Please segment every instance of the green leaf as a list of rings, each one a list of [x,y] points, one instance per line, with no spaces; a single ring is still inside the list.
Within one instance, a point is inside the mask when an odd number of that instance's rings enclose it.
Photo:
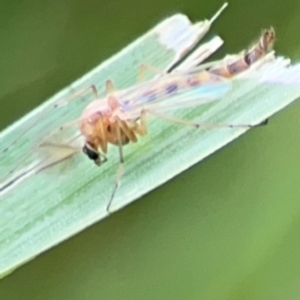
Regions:
[[[182,58],[205,34],[209,29],[214,18],[210,21],[206,20],[193,25],[186,16],[178,14],[163,21],[146,34],[56,95],[39,107],[5,130],[1,132],[0,137],[2,149],[17,139],[16,143],[0,156],[1,169],[0,200],[0,273],[3,277],[16,268],[52,246],[64,240],[99,220],[107,215],[105,208],[114,181],[117,163],[117,154],[113,147],[109,148],[109,161],[100,168],[96,167],[83,155],[77,155],[61,164],[30,176],[24,180],[19,180],[25,170],[38,159],[46,159],[46,164],[49,163],[47,153],[40,153],[33,147],[53,129],[71,120],[78,118],[83,109],[91,98],[90,95],[82,96],[61,108],[50,109],[50,113],[46,114],[52,106],[83,88],[95,84],[101,97],[104,92],[104,84],[107,79],[112,79],[115,85],[119,88],[127,87],[136,83],[139,66],[143,63],[151,64],[162,70],[167,69]],[[134,156],[140,152],[138,144],[125,150],[126,160],[128,154],[128,168],[132,161],[140,162],[143,157]],[[122,199],[129,203],[139,196],[132,188],[127,196],[121,188],[116,199],[115,205]],[[222,40],[216,36],[211,42],[208,50],[214,51],[222,44]],[[152,147],[152,138],[150,134],[144,141],[143,147]],[[64,157],[68,154],[59,152],[57,156]],[[23,135],[24,129],[33,127]],[[128,183],[125,175],[123,187]],[[204,58],[211,53],[205,51]],[[10,177],[17,179],[12,182]]]
[[[110,147],[108,154],[109,161],[98,169],[82,155],[77,155],[63,163],[18,181],[2,191],[0,206],[0,272],[3,276],[37,255],[107,216],[106,207],[112,190],[118,164],[118,152],[116,147]],[[167,181],[244,133],[246,128],[230,128],[197,130],[173,124],[150,117],[148,135],[140,139],[138,143],[124,147],[125,171],[121,186],[117,191],[111,209],[115,211],[137,199],[146,193]],[[184,16],[178,15],[165,21],[112,58],[51,99],[44,105],[1,133],[1,145],[8,144],[54,102],[85,86],[96,83],[102,93],[105,80],[110,77],[119,88],[134,84],[138,66],[145,62],[156,66],[161,69],[165,69],[179,59],[197,40],[210,25],[206,23],[204,27],[190,25]],[[284,63],[281,59],[265,64],[262,69],[250,73],[244,78],[234,79],[232,91],[222,100],[196,108],[179,111],[175,113],[177,117],[209,123],[254,124],[259,123],[286,106],[300,96],[299,66],[287,68],[283,67]],[[1,156],[1,174],[5,175],[18,160],[22,159],[21,167],[27,166],[36,159],[36,151],[30,151],[32,144],[56,126],[78,117],[86,102],[86,98],[81,98],[64,107],[54,111],[48,116],[39,121],[37,126],[24,135],[17,144]],[[182,33],[176,43],[176,37],[182,28]],[[21,159],[29,152],[30,156]]]

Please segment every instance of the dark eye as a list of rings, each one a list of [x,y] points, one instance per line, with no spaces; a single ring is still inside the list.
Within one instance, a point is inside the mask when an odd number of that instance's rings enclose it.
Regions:
[[[89,145],[87,144],[86,143],[83,147],[83,151],[89,158],[90,159],[96,162],[97,161],[99,160],[99,153]]]

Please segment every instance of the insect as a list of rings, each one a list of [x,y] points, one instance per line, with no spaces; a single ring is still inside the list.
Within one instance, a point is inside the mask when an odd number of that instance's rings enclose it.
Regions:
[[[160,72],[158,77],[145,81],[123,90],[118,91],[111,80],[106,81],[106,96],[102,98],[99,97],[97,89],[94,85],[76,93],[73,97],[65,101],[65,103],[82,94],[91,92],[93,99],[83,111],[79,119],[61,126],[47,135],[36,147],[54,146],[48,141],[54,134],[78,123],[80,134],[72,138],[76,139],[81,135],[84,139],[82,150],[96,165],[100,166],[105,162],[109,144],[117,146],[119,153],[119,164],[113,189],[106,208],[108,213],[124,172],[124,162],[123,147],[128,144],[138,142],[138,136],[143,136],[147,134],[147,117],[151,115],[167,121],[195,128],[235,128],[239,127],[250,128],[266,124],[266,122],[258,124],[215,124],[197,123],[187,120],[177,118],[169,114],[170,111],[182,108],[198,106],[213,101],[221,99],[231,88],[231,82],[228,78],[239,74],[250,67],[254,63],[264,56],[272,47],[275,34],[273,28],[264,31],[259,41],[249,50],[228,60],[216,63],[210,63],[210,67],[196,66],[187,70],[181,70],[176,68],[169,72]],[[41,168],[38,164],[39,170],[58,163],[77,152],[71,150],[69,155],[60,159],[56,159]],[[19,179],[23,173],[5,185],[2,190]],[[148,67],[143,65],[140,74]],[[34,166],[29,171],[35,170],[38,166]],[[154,69],[149,65],[148,68]]]

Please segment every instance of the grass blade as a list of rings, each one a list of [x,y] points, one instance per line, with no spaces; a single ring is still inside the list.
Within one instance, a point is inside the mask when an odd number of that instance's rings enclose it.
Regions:
[[[110,195],[118,161],[117,149],[110,147],[109,162],[99,168],[95,167],[83,156],[78,156],[61,166],[56,166],[46,171],[30,177],[12,188],[9,192],[2,194],[0,205],[0,272],[3,276],[40,253],[80,231],[106,216],[106,205]],[[124,148],[126,163],[125,175],[112,205],[112,210],[117,210],[132,202],[151,190],[167,181],[244,133],[246,129],[191,130],[152,118],[149,123],[149,134],[134,145],[129,145]],[[300,94],[299,65],[294,66],[288,69],[282,68],[280,59],[265,66],[245,79],[241,78],[234,80],[232,92],[218,103],[212,103],[202,107],[176,112],[176,116],[210,123],[221,122],[256,124],[269,117],[295,100]],[[202,29],[189,24],[184,16],[178,15],[167,20],[117,55],[50,100],[51,103],[75,90],[96,82],[100,85],[108,78],[112,78],[119,88],[135,83],[137,66],[145,61],[162,69],[166,68],[184,54],[188,48],[196,43]],[[5,174],[13,162],[29,149],[33,138],[51,125],[64,123],[66,118],[74,119],[85,105],[85,101],[78,101],[45,120],[24,137],[24,141],[1,157],[1,174]],[[2,144],[6,143],[49,104],[49,102],[2,132],[0,137]],[[163,43],[160,35],[167,31],[178,30],[181,25],[187,32],[186,39],[176,44],[174,40]],[[278,71],[278,76],[270,76]]]
[[[103,210],[103,205],[107,199],[107,193],[115,177],[116,155],[112,150],[111,161],[100,169],[91,164],[84,156],[78,156],[62,165],[54,167],[30,177],[16,185],[12,185],[1,193],[0,210],[0,275],[4,276],[16,268],[52,246],[64,240],[106,216]],[[110,77],[118,88],[124,88],[136,83],[138,67],[143,63],[151,64],[162,70],[167,69],[185,55],[209,29],[212,21],[205,21],[193,25],[186,16],[178,14],[165,20],[117,54],[63,90],[26,116],[1,132],[0,137],[2,149],[8,145],[37,119],[47,109],[60,99],[64,99],[76,91],[95,83],[101,95],[104,91],[104,83]],[[36,160],[37,153],[30,150],[34,141],[37,141],[53,128],[78,117],[85,106],[90,97],[83,97],[56,111],[39,121],[38,125],[34,127],[22,137],[18,143],[0,156],[1,170],[0,178],[4,177],[21,158],[22,168],[27,166]],[[213,52],[222,44],[222,40],[216,36],[212,42]],[[94,180],[101,182],[101,186],[95,186],[91,191],[90,187]],[[70,171],[74,174],[78,174],[78,179],[70,175]],[[5,187],[5,182],[1,182],[1,188]],[[29,152],[29,157],[23,157]]]

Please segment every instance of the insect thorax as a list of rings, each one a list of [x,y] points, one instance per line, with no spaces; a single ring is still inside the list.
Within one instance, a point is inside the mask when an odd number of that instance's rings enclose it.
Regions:
[[[115,119],[110,116],[101,114],[102,113],[97,113],[84,120],[80,121],[79,126],[80,130],[82,134],[85,138],[86,142],[95,145],[95,147],[100,148],[105,154],[107,151],[107,145],[108,143],[116,145],[120,144],[119,143],[118,138],[117,127],[117,123]],[[122,129],[120,129],[120,143],[123,145],[127,144],[130,141]],[[118,121],[122,123],[125,123],[125,121]]]

